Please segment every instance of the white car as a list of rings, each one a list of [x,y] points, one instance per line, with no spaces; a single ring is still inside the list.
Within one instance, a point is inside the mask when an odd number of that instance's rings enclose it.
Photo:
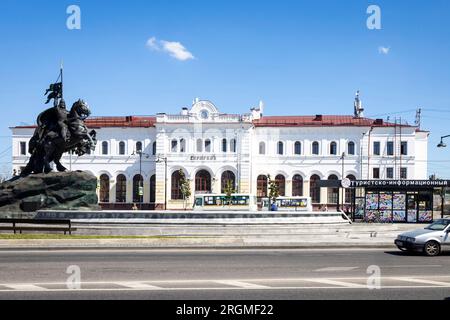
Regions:
[[[395,240],[395,244],[401,251],[419,251],[429,256],[437,256],[444,250],[450,250],[450,219],[441,219],[426,227],[426,228],[404,233],[398,236],[399,237]]]

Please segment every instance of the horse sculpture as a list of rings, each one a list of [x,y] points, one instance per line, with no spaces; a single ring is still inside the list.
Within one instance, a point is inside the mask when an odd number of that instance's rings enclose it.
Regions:
[[[51,162],[55,163],[57,169],[60,173],[68,170],[60,163],[63,153],[72,152],[81,156],[95,149],[97,142],[95,129],[90,132],[83,121],[91,114],[88,104],[82,100],[75,102],[68,113],[63,99],[58,105],[43,112],[38,116],[37,121],[38,126],[29,144],[29,153],[32,155],[25,169],[22,171],[21,176],[26,176],[31,174],[48,173],[52,171]]]

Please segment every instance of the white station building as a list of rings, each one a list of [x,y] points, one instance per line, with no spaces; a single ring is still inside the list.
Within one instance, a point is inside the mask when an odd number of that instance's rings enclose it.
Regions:
[[[399,180],[427,179],[427,153],[429,133],[414,126],[386,122],[381,119],[369,119],[364,117],[361,102],[357,94],[353,115],[271,116],[265,116],[263,103],[246,114],[224,114],[212,102],[196,99],[191,108],[183,108],[179,114],[172,115],[160,113],[155,116],[100,117],[87,119],[88,128],[97,130],[98,145],[96,151],[82,157],[65,155],[62,163],[72,170],[82,170],[90,172],[99,178],[99,199],[104,209],[129,209],[136,203],[140,203],[144,209],[179,209],[184,207],[179,182],[181,168],[190,182],[192,193],[204,193],[221,194],[228,179],[233,182],[238,193],[265,197],[268,193],[268,177],[277,181],[282,196],[311,196],[315,208],[324,204],[331,206],[336,205],[339,195],[338,189],[317,187],[318,180],[340,180],[347,177],[352,180],[392,179]],[[28,143],[33,134],[35,126],[17,126],[12,128],[13,138],[13,170],[19,174],[29,159]],[[351,196],[347,191],[340,200],[349,203]],[[143,190],[139,188],[142,180]],[[189,200],[192,205],[193,195]]]

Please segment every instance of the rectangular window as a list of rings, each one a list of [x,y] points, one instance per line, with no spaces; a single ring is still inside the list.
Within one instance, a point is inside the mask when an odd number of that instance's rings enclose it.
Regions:
[[[408,155],[408,143],[406,141],[402,141],[401,144],[401,155]]]
[[[387,142],[387,155],[389,156],[393,156],[394,154],[394,143],[392,141],[388,141],[390,142]]]
[[[373,168],[373,179],[379,179],[380,177],[380,169],[378,168]]]
[[[210,140],[206,140],[205,143],[205,152],[211,152],[211,142]]]
[[[312,154],[315,155],[319,155],[319,144],[318,142],[314,142],[312,145]]]
[[[373,154],[376,155],[380,155],[380,143],[379,141],[375,141],[373,144]]]
[[[20,142],[20,155],[26,155],[26,142]]]
[[[391,167],[390,167],[386,169],[386,175],[387,179],[393,179],[394,177],[394,169]]]
[[[171,151],[173,152],[177,152],[178,145],[178,141],[176,140],[172,140],[171,145]]]
[[[400,171],[400,178],[403,179],[407,179],[407,168],[401,168]]]

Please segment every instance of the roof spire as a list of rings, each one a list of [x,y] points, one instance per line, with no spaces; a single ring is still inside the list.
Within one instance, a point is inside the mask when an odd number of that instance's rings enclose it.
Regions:
[[[356,94],[356,95],[354,103],[354,115],[357,119],[358,118],[364,117],[364,109],[362,105],[362,103],[360,99],[360,91],[358,90]]]

